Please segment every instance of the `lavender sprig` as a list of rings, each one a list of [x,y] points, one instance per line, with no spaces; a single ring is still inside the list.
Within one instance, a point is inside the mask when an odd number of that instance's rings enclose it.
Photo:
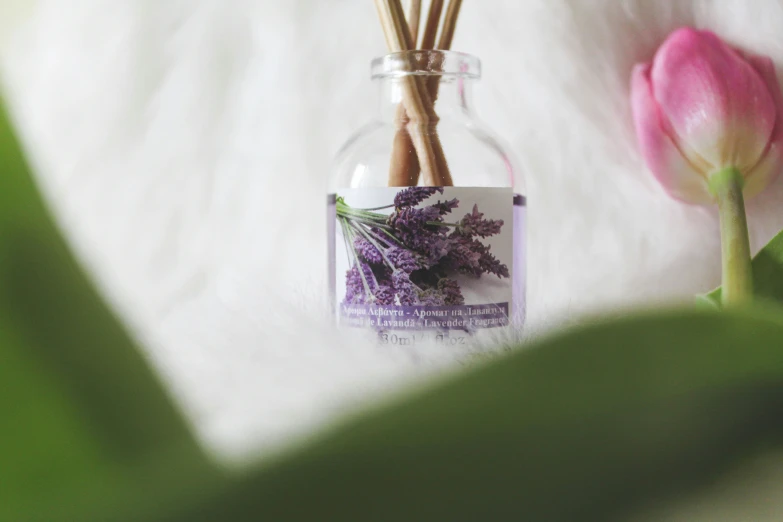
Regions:
[[[502,220],[485,219],[477,205],[457,223],[444,220],[460,205],[456,198],[427,205],[420,205],[433,194],[444,192],[442,187],[410,187],[399,191],[395,196],[393,205],[365,209],[352,207],[341,197],[337,198],[336,210],[344,233],[352,266],[346,273],[346,303],[359,304],[452,306],[465,303],[459,283],[453,276],[459,273],[479,278],[484,274],[491,274],[501,278],[509,278],[509,268],[496,258],[481,240],[499,234],[504,224]],[[375,211],[394,208],[387,216]]]
[[[437,192],[443,194],[443,187],[410,187],[398,192],[394,199],[394,206],[397,208],[414,207],[432,195]]]

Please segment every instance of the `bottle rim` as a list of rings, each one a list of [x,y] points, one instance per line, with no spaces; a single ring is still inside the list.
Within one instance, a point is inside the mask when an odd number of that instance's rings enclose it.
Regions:
[[[433,76],[467,78],[478,79],[481,75],[481,62],[477,57],[462,52],[438,50],[413,50],[392,53],[374,59],[371,63],[371,79],[396,78],[407,76]]]

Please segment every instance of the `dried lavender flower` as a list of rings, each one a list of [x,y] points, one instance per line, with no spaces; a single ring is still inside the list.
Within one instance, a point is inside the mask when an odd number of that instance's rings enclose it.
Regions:
[[[507,265],[503,264],[489,252],[488,248],[484,253],[483,251],[480,261],[480,266],[484,272],[493,274],[500,278],[508,278],[510,275]]]
[[[458,207],[459,202],[455,197],[454,199],[441,202],[440,200],[436,203],[431,206],[436,207],[441,215],[445,215],[449,213],[454,209]]]
[[[411,187],[402,190],[395,195],[394,204],[396,208],[413,207],[417,205],[432,195],[437,192],[443,194],[443,187]]]
[[[418,232],[418,231],[434,229],[438,226],[428,224],[431,222],[442,222],[439,211],[434,205],[422,208],[416,208],[408,207],[397,210],[389,216],[387,223],[399,231]]]
[[[419,293],[419,304],[427,306],[441,306],[445,304],[444,295],[436,289],[430,288]]]
[[[465,301],[458,283],[454,280],[449,278],[441,278],[438,283],[438,288],[441,292],[444,298],[444,304],[449,305],[463,305]]]
[[[482,249],[483,245],[469,238],[457,235],[454,235],[451,239],[450,249],[443,262],[446,268],[453,270],[480,276],[482,272],[480,262],[483,251]]]
[[[417,303],[415,285],[410,281],[409,275],[401,271],[395,271],[392,276],[393,287],[399,300],[400,305],[413,305]]]
[[[380,251],[372,244],[363,237],[357,236],[354,240],[354,247],[357,253],[361,258],[370,263],[379,264],[383,262],[383,258]]]
[[[393,268],[401,270],[404,272],[409,274],[414,271],[420,268],[420,263],[417,259],[417,255],[410,250],[398,247],[392,247],[386,253],[387,257],[391,262],[394,265]]]
[[[352,268],[346,271],[346,293],[344,301],[350,304],[364,304],[366,296],[365,295],[364,284],[358,269],[355,265]]]
[[[459,224],[457,230],[460,234],[468,236],[478,236],[484,238],[498,234],[504,224],[503,220],[499,220],[483,219],[484,214],[478,211],[478,206],[474,204],[472,213],[466,214]]]
[[[375,300],[377,304],[382,305],[390,306],[395,304],[395,292],[393,286],[386,284],[380,284],[375,293]]]

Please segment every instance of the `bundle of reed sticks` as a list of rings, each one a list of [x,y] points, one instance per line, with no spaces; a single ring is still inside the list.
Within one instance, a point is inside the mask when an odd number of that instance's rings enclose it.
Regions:
[[[401,78],[402,101],[397,110],[398,129],[393,140],[388,182],[388,186],[418,186],[420,174],[425,186],[452,186],[453,182],[436,127],[438,118],[434,108],[439,86],[439,77],[422,77],[408,75]],[[447,51],[451,45],[462,0],[450,0],[441,27],[441,18],[444,0],[431,0],[425,27],[420,42],[418,38],[421,13],[421,0],[410,0],[407,21],[400,0],[375,0],[389,52],[438,49]],[[436,35],[440,26],[440,36]]]

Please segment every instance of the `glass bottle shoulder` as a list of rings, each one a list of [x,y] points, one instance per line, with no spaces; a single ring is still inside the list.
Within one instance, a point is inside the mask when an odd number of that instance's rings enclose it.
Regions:
[[[441,119],[437,127],[437,133],[444,150],[455,186],[474,187],[513,187],[515,193],[524,194],[524,178],[508,147],[492,132],[477,120],[462,118],[458,120]],[[351,136],[340,149],[335,158],[330,178],[329,185],[331,192],[341,188],[380,187],[387,186],[392,144],[398,127],[393,121],[373,120],[366,124]]]

